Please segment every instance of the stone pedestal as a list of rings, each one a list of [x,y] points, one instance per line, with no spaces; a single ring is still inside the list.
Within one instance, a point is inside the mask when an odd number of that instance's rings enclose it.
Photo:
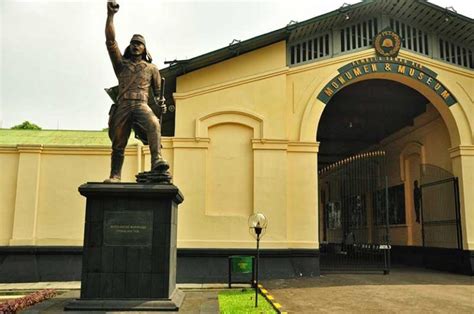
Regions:
[[[164,310],[178,310],[184,298],[184,293],[176,289],[177,205],[183,201],[183,197],[178,188],[170,183],[166,185],[127,183],[122,184],[88,183],[79,187],[79,192],[87,198],[80,300],[73,301],[66,306],[65,310],[141,311]]]

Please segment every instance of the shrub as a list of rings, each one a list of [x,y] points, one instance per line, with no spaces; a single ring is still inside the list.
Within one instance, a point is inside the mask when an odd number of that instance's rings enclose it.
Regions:
[[[13,314],[28,307],[45,300],[53,297],[57,294],[55,290],[49,289],[37,291],[20,298],[8,301],[0,304],[0,314]]]
[[[18,125],[11,127],[11,129],[32,130],[41,130],[42,128],[35,124],[28,121],[24,121],[24,122]]]

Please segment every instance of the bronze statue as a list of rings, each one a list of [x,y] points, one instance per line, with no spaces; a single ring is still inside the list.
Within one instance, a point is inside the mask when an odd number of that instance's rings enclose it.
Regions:
[[[140,140],[149,145],[151,156],[151,168],[154,173],[160,172],[169,177],[168,167],[161,155],[161,121],[157,116],[167,112],[162,91],[161,77],[158,68],[151,63],[152,59],[146,48],[145,38],[141,35],[135,34],[131,39],[130,43],[122,56],[115,39],[115,31],[113,21],[114,15],[118,12],[119,6],[115,1],[108,1],[107,6],[107,18],[105,30],[107,48],[114,70],[119,82],[118,89],[113,97],[115,102],[109,113],[109,136],[112,142],[111,170],[109,178],[103,182],[112,183],[121,182],[121,171],[124,159],[124,151],[132,129]],[[160,100],[154,97],[162,94]],[[108,89],[109,94],[113,93]]]

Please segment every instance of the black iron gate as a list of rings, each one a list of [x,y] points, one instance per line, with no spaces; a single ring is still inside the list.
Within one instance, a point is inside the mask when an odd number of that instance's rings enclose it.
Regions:
[[[420,196],[422,231],[422,242],[424,247],[451,248],[462,250],[462,238],[460,218],[460,208],[458,179],[444,169],[431,165],[421,165],[421,177]]]
[[[388,200],[387,179],[385,172],[385,151],[374,151],[352,156],[323,169],[319,172],[320,206],[319,218],[320,224],[320,263],[321,271],[382,271],[387,274],[390,269],[390,248],[387,204]]]

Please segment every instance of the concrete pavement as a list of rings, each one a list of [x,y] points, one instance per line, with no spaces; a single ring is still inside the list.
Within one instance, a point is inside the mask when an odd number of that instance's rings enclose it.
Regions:
[[[279,303],[283,306],[282,310],[291,313],[416,313],[474,313],[474,277],[440,272],[416,268],[394,268],[389,275],[375,274],[327,274],[317,278],[301,278],[297,279],[264,281],[263,285],[275,299]],[[61,313],[65,303],[72,299],[79,297],[80,282],[52,282],[50,283],[32,283],[0,284],[0,296],[2,292],[23,291],[31,291],[45,289],[68,290],[64,294],[30,308],[23,313]],[[223,284],[192,285],[179,285],[186,293],[186,298],[179,313],[218,313],[217,293],[227,286]]]
[[[389,275],[375,274],[329,274],[316,278],[302,278],[298,279],[265,281],[263,284],[283,307],[283,311],[291,313],[417,313],[474,313],[474,292],[473,277],[433,271],[422,269],[398,268],[392,270]]]

